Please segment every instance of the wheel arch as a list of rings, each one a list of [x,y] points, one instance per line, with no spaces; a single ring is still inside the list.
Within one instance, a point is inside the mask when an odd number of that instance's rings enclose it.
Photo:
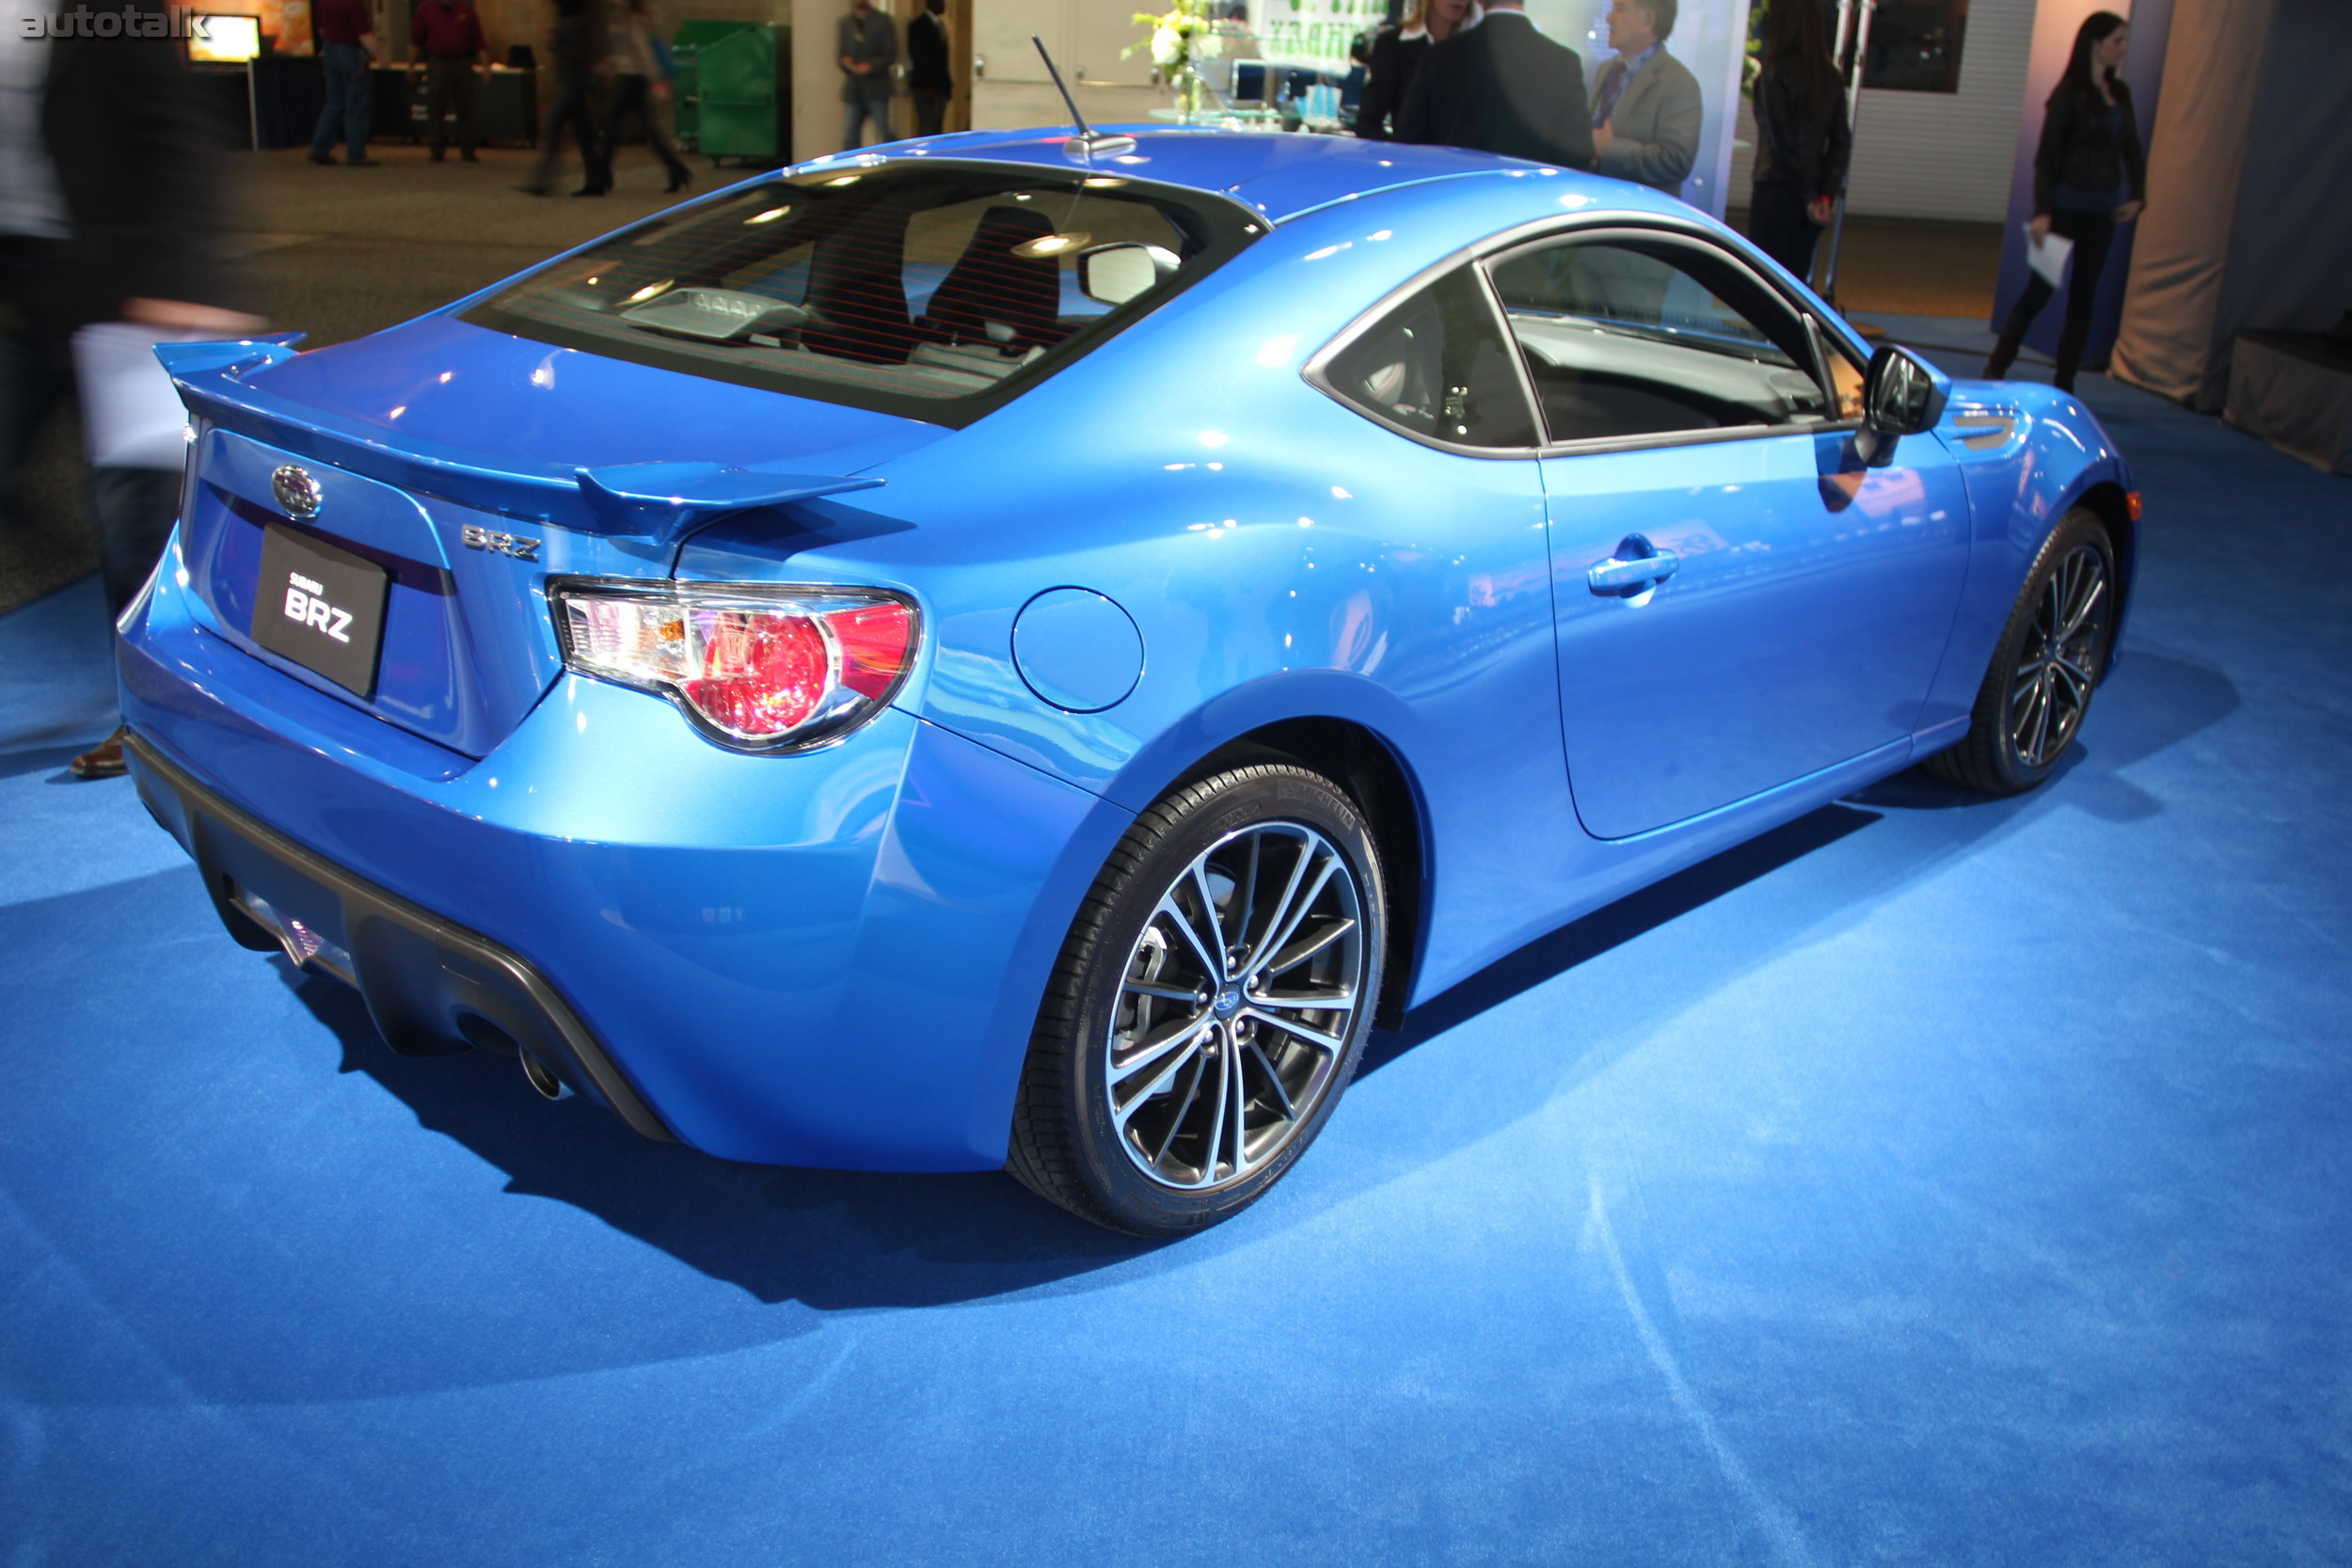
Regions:
[[[2077,496],[2072,504],[2088,509],[2101,519],[2114,546],[2117,566],[2116,622],[2114,644],[2120,645],[2122,628],[2134,593],[2136,581],[2137,523],[2133,495],[2119,479],[2107,477],[2091,483]],[[2114,660],[2111,654],[2106,669],[2112,670]]]

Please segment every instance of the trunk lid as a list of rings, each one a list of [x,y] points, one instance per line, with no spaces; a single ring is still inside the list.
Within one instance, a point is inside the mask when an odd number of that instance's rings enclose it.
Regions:
[[[630,364],[435,317],[306,356],[269,341],[167,348],[162,354],[191,411],[198,446],[182,514],[182,546],[192,582],[224,638],[296,678],[467,756],[485,755],[536,703],[562,669],[543,589],[548,576],[666,577],[682,536],[717,515],[875,483],[857,472],[949,434],[920,421]],[[260,583],[263,545],[277,529],[372,563],[385,575],[380,652],[370,689],[351,690],[255,641],[256,615],[280,585]]]

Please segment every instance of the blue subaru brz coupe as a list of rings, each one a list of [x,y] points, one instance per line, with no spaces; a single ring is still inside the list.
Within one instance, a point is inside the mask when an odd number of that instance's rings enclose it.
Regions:
[[[1336,138],[1164,129],[1112,139],[1035,132],[957,135],[762,173],[399,327],[306,355],[277,340],[166,348],[193,441],[178,532],[119,645],[129,748],[145,801],[191,853],[236,939],[355,985],[393,1049],[507,1053],[544,1093],[586,1095],[642,1132],[737,1160],[912,1172],[998,1168],[1098,1223],[1154,1235],[1214,1224],[1263,1193],[1332,1115],[1370,1032],[1552,927],[1917,761],[1986,792],[2033,787],[2074,737],[2111,654],[2131,583],[2137,494],[2114,444],[2079,403],[2042,387],[1953,382],[1899,348],[1875,355],[1820,300],[1722,226],[1645,188],[1474,153]]]

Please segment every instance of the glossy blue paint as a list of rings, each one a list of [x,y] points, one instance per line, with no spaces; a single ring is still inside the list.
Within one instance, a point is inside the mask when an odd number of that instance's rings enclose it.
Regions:
[[[1047,590],[1030,600],[1018,613],[1012,632],[1013,658],[1023,679],[1035,694],[1054,706],[1073,712],[1095,712],[1114,706],[1132,691],[1145,666],[1145,647],[1132,619],[1114,600],[1089,590],[1061,587]]]
[[[1192,185],[1247,204],[1270,231],[1103,346],[961,431],[622,362],[432,317],[310,356],[262,344],[173,354],[201,439],[191,509],[120,649],[125,714],[166,755],[234,803],[348,870],[510,947],[546,972],[669,1126],[695,1146],[738,1159],[918,1170],[999,1164],[1023,1053],[1050,966],[1082,896],[1134,815],[1220,746],[1305,718],[1350,725],[1397,765],[1420,834],[1419,951],[1391,958],[1420,1002],[1559,923],[1906,765],[1923,744],[1953,741],[2031,556],[2067,505],[2130,488],[2129,472],[2087,411],[2043,389],[1960,383],[1939,427],[1865,465],[1838,429],[1612,451],[1475,456],[1406,439],[1309,385],[1304,363],[1386,295],[1491,236],[1589,222],[1669,224],[1765,263],[1720,226],[1647,189],[1442,149],[1138,127],[1131,162],[1084,164],[1057,134],[969,134],[891,149],[890,156],[986,158]],[[749,756],[707,741],[665,701],[561,672],[543,585],[549,575],[881,586],[913,599],[926,636],[891,708],[834,746]],[[371,704],[253,648],[246,634],[268,470],[282,460],[314,465],[328,491],[315,532],[400,562],[386,686]],[[528,526],[539,560],[466,547],[465,530]],[[1675,570],[1594,584],[1595,568],[1663,553]],[[1801,285],[1771,274],[1836,333],[1845,330]]]

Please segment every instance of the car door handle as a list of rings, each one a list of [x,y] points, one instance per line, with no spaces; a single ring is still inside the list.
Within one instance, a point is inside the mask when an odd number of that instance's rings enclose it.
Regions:
[[[1613,556],[1589,569],[1587,578],[1591,591],[1597,594],[1615,594],[1670,578],[1679,567],[1679,555],[1671,549],[1659,548],[1652,555],[1625,559]]]

